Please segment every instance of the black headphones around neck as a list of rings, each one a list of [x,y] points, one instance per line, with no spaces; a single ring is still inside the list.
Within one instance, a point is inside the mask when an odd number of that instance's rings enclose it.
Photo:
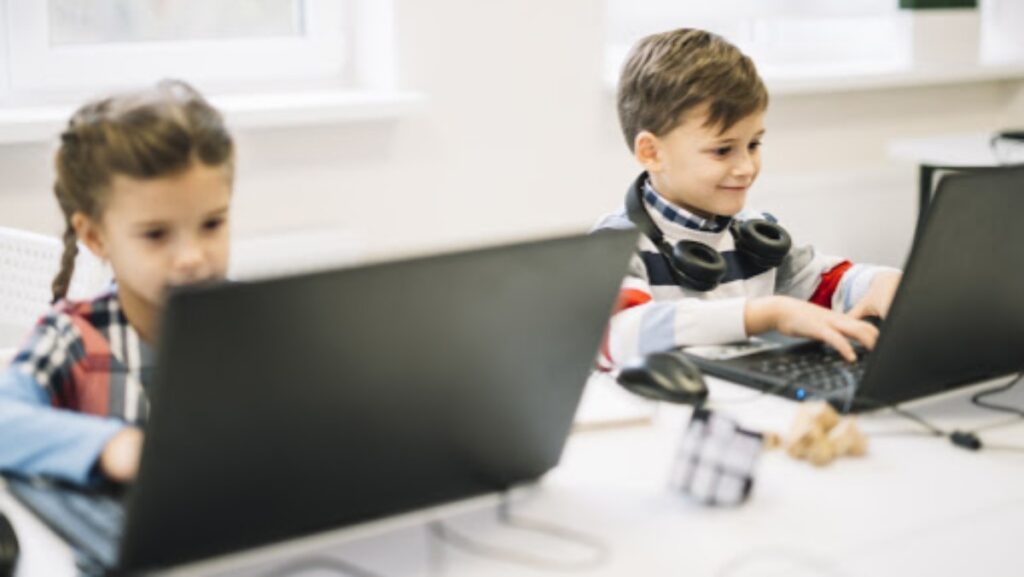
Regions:
[[[669,269],[676,283],[683,287],[702,292],[710,291],[718,285],[726,274],[726,261],[716,249],[696,241],[683,240],[671,246],[646,210],[643,199],[643,189],[648,176],[644,172],[633,183],[626,194],[626,206],[628,219],[650,239],[669,264]],[[742,221],[733,219],[729,226],[729,230],[733,237],[737,253],[753,267],[765,271],[779,266],[791,249],[791,238],[782,226],[764,219],[753,219]]]

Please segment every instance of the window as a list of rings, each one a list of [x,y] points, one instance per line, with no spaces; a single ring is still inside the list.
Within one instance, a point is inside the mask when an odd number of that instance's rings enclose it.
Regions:
[[[751,56],[767,80],[810,74],[845,74],[862,70],[875,72],[906,67],[912,58],[909,15],[899,12],[898,0],[717,0],[713,2],[698,0],[607,0],[608,20],[611,43],[609,47],[609,75],[615,75],[630,46],[643,35],[679,27],[703,28],[722,35]]]
[[[1024,34],[1021,34],[1021,26],[1024,22],[1024,3],[1017,0],[982,0],[981,13],[981,44],[980,48],[982,61],[996,63],[1020,61],[1024,56]]]
[[[197,39],[221,39],[263,37],[295,37],[302,35],[304,22],[303,15],[304,4],[295,0],[258,0],[209,2],[205,0],[179,0],[173,3],[96,0],[49,0],[48,24],[52,46],[125,42],[170,41]]]
[[[606,63],[606,83],[614,85],[629,48],[643,35],[680,27],[703,28],[723,35],[752,58],[773,94],[819,92],[838,90],[1016,79],[1024,76],[1024,2],[1017,0],[741,0],[606,0],[609,30]],[[909,5],[975,5],[979,8],[909,10],[900,8]]]
[[[234,127],[293,126],[396,118],[419,110],[425,95],[399,89],[397,79],[397,45],[393,0],[0,0],[0,145],[51,140],[78,104],[99,94],[150,84],[162,78],[177,77],[192,83],[226,114]]]
[[[7,34],[7,89],[16,92],[67,90],[147,83],[162,77],[181,77],[204,85],[210,82],[220,85],[274,81],[348,80],[352,79],[352,35],[346,33],[353,0],[106,0],[4,0],[4,11],[0,13]]]

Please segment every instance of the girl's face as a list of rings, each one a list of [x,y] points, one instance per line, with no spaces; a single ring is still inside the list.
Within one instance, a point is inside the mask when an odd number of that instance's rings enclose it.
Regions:
[[[174,286],[224,278],[228,269],[229,246],[229,211],[231,196],[231,182],[227,167],[210,167],[197,162],[183,172],[171,176],[142,180],[120,175],[114,176],[100,222],[76,226],[80,237],[93,252],[110,263],[122,298],[144,308],[157,311],[163,304],[167,289]]]

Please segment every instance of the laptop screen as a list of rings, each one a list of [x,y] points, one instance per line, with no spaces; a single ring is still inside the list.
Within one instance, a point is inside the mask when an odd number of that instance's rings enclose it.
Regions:
[[[843,410],[871,409],[945,391],[963,385],[1020,371],[1024,366],[1020,351],[1024,349],[1024,275],[1017,266],[1024,261],[1024,238],[1019,215],[1024,214],[1024,168],[995,168],[947,176],[940,182],[935,199],[918,233],[889,315],[881,325],[879,341],[864,363],[849,365],[824,346],[771,334],[740,345],[687,348],[687,353],[707,373],[797,399],[811,397],[827,399]]]
[[[1020,225],[1024,207],[1024,168],[1010,168],[973,173],[953,174],[943,178],[913,248],[900,287],[869,364],[858,395],[886,402],[897,402],[939,392],[987,378],[1018,372],[1024,367],[1024,273],[1019,265],[1024,262],[1024,228]]]
[[[557,463],[637,236],[632,231],[519,244],[260,282],[184,291],[172,296],[162,324],[160,359],[140,476],[130,496],[122,561],[127,570],[171,565],[495,491],[538,477]]]

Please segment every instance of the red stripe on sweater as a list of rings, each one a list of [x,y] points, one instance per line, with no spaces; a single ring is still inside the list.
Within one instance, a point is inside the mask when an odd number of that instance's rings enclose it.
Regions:
[[[847,261],[843,261],[831,269],[821,274],[821,279],[815,291],[809,300],[812,303],[830,309],[833,296],[838,287],[844,273],[853,266],[851,262]]]
[[[652,298],[650,294],[637,289],[623,289],[620,293],[614,308],[613,314],[617,313],[629,308],[650,302]]]
[[[652,300],[651,295],[643,291],[636,289],[623,289],[619,295],[613,310],[613,315],[632,307],[644,304]],[[601,344],[600,351],[602,356],[611,366],[612,362],[609,346],[609,332],[607,328]],[[607,370],[604,366],[600,368]]]

